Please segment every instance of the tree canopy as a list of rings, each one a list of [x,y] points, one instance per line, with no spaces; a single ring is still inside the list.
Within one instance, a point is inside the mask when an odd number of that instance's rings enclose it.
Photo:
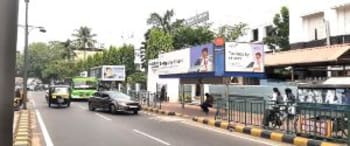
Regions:
[[[281,50],[287,50],[290,48],[289,37],[289,11],[287,7],[282,7],[280,11],[280,14],[275,14],[273,21],[274,26],[272,27],[268,33],[268,36],[264,38],[264,43],[266,43],[271,49],[276,50],[279,48]]]

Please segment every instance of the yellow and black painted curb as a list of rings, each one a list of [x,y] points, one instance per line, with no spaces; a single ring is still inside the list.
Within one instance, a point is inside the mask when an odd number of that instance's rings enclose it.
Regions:
[[[228,122],[216,120],[209,120],[205,118],[195,117],[192,118],[193,121],[201,123],[207,125],[220,128],[225,129],[232,129],[231,125]]]
[[[27,110],[21,110],[20,112],[19,110],[19,115],[17,121],[15,121],[16,123],[16,125],[14,133],[14,138],[13,145],[16,146],[30,146],[32,145],[31,140],[32,136],[31,125],[32,127],[31,116],[31,112]]]
[[[175,115],[179,117],[188,118],[193,118],[191,116],[184,114],[175,112]]]
[[[241,133],[248,134],[254,136],[272,140],[291,144],[299,146],[338,146],[337,144],[325,142],[317,140],[310,139],[287,134],[279,133],[257,128],[248,127],[240,125],[234,125],[227,123],[229,122],[225,122],[214,120],[209,120],[204,118],[194,117],[191,120],[201,123],[212,126],[217,127],[224,129],[233,130]]]
[[[145,111],[151,112],[159,114],[171,116],[175,116],[175,112],[171,112],[159,109],[147,107],[145,107],[141,108]]]

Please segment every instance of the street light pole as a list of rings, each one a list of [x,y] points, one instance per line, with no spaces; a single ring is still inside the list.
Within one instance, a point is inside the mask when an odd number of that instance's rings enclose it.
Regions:
[[[13,108],[14,86],[15,69],[16,51],[17,30],[18,6],[18,0],[0,0],[0,23],[1,21],[0,30],[0,90],[0,120],[1,118],[0,127],[0,141],[1,145],[6,146],[13,146],[13,113],[14,115]]]
[[[25,39],[24,56],[24,67],[23,84],[23,109],[27,109],[27,88],[28,72],[28,64],[29,60],[28,53],[28,37],[29,33],[28,26],[28,8],[29,0],[25,0]]]

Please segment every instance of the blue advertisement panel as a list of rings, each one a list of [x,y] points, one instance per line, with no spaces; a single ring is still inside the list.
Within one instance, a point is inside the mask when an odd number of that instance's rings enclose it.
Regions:
[[[214,64],[215,68],[215,76],[223,76],[225,72],[224,68],[225,66],[224,67],[225,56],[224,47],[216,47],[215,50],[215,66]]]
[[[190,51],[190,67],[189,72],[213,72],[214,70],[213,56],[214,54],[214,46],[211,42],[210,44],[208,44],[192,47]]]

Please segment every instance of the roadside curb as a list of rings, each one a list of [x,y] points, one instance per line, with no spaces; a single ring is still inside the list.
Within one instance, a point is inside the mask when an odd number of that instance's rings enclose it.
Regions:
[[[143,107],[143,110],[146,111],[155,113],[165,115],[172,116],[176,116],[176,113],[175,112],[171,112],[163,110],[153,108],[147,107]]]
[[[165,115],[174,116],[185,118],[191,119],[192,117],[188,115],[176,112],[172,112],[163,110],[156,109],[158,108],[143,107],[143,109],[144,111],[156,113]]]
[[[268,139],[275,141],[287,143],[299,146],[339,146],[339,144],[337,144],[310,139],[302,137],[299,137],[292,135],[280,133],[257,128],[248,127],[240,125],[234,125],[227,123],[229,122],[224,122],[216,120],[210,120],[203,118],[197,117],[193,117],[192,120],[203,124],[220,128],[224,129],[233,130],[237,132],[238,132],[261,138]]]
[[[32,123],[31,119],[32,115],[31,115],[32,113],[28,110],[23,110],[19,111],[19,116],[17,121],[14,122],[16,122],[16,126],[15,128],[13,145],[16,146],[31,146],[32,144],[31,137],[32,139],[32,133],[31,129]]]
[[[228,122],[217,120],[210,120],[203,118],[197,117],[193,117],[192,119],[193,121],[201,123],[207,125],[223,129],[227,129],[228,130],[233,128],[232,125],[231,126]]]

